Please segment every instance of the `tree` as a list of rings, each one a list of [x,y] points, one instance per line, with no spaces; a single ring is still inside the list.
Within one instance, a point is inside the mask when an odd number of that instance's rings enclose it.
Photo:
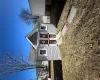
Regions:
[[[23,57],[14,58],[8,54],[4,57],[0,57],[0,75],[4,75],[16,72],[20,72],[20,71],[32,69],[37,68],[46,68],[44,67],[46,66],[42,65],[37,64],[37,65],[31,62],[27,61],[24,60]]]
[[[27,9],[25,9],[23,8],[20,12],[19,16],[25,23],[29,25],[29,24],[36,23],[38,21],[39,17],[40,16],[33,16],[31,12]]]

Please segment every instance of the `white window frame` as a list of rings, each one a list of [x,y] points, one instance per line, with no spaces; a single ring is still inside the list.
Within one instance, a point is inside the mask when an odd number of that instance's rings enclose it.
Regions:
[[[47,49],[45,48],[41,48],[43,49],[39,49],[39,56],[47,56]],[[46,50],[46,54],[40,54],[40,50]]]

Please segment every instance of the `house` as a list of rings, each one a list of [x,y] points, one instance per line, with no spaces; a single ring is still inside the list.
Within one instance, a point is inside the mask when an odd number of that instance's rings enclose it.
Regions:
[[[52,4],[52,0],[28,0],[29,4],[32,14],[32,15],[43,16],[50,16],[50,8]]]
[[[52,4],[52,0],[28,0],[29,2],[29,4],[33,17],[34,15],[42,17],[35,25],[34,28],[34,30],[27,35],[26,38],[28,40],[32,47],[32,51],[34,56],[34,60],[40,61],[39,60],[45,61],[54,60],[61,60],[59,48],[57,43],[57,39],[56,32],[57,32],[55,26],[52,24],[50,24],[50,16],[48,19],[48,17],[50,14],[50,10],[49,10]]]
[[[40,62],[38,63],[46,64],[46,62],[50,62],[52,60],[58,61],[58,60],[60,61],[61,60],[60,51],[59,49],[57,40],[58,38],[56,34],[57,33],[56,28],[57,27],[53,25],[57,25],[58,21],[59,21],[60,15],[62,11],[63,6],[66,1],[67,0],[27,0],[29,1],[29,5],[33,16],[39,16],[39,20],[35,25],[33,31],[29,33],[26,37],[26,38],[29,42],[31,44],[29,58],[31,61],[35,61],[36,63]],[[43,74],[47,72],[42,72],[42,75],[41,73],[42,69],[38,69],[37,67],[36,71],[36,75],[37,73],[38,80],[42,80],[43,76],[46,76]],[[51,76],[51,75],[50,71],[51,71],[49,68],[49,76]],[[49,67],[50,69],[50,65],[49,63]]]
[[[53,24],[49,24],[37,22],[34,27],[34,30],[26,36],[26,38],[32,46],[32,48],[34,56],[35,59],[33,59],[39,61],[40,60],[44,61],[55,60],[61,60],[60,51],[57,43],[56,30],[55,26]]]
[[[52,4],[52,0],[28,0],[31,11],[32,15],[35,16],[39,16],[39,21],[43,23],[50,23],[50,8]]]

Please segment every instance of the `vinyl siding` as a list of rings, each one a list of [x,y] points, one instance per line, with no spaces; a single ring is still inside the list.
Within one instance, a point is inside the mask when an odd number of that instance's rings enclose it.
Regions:
[[[56,29],[54,25],[52,24],[43,24],[43,23],[40,25],[47,26],[47,30],[41,30],[39,29],[40,32],[43,32],[54,33],[56,34]]]
[[[39,15],[44,16],[45,14],[45,0],[29,0],[30,10],[31,8],[32,15]]]
[[[38,55],[37,60],[61,60],[61,58],[59,48],[58,46],[45,46],[45,47],[47,50],[47,56],[39,56],[39,48],[40,48],[42,47],[38,47],[38,52],[37,57]]]

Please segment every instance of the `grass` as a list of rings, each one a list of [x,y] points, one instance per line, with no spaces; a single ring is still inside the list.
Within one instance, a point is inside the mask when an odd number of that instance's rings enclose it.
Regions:
[[[66,24],[68,28],[68,29],[64,37],[63,36],[63,41],[61,45],[60,46],[60,50],[62,58],[62,62],[63,78],[65,80],[100,80],[100,71],[99,73],[100,67],[100,48],[100,13],[100,1],[98,0],[73,0],[75,1],[74,4],[75,5],[77,6],[78,10],[75,17],[74,18],[73,23],[69,25],[66,21],[67,17],[66,17],[68,13],[65,12],[68,12],[66,8],[64,6],[64,9],[60,18],[58,25],[58,30],[59,32],[62,28],[64,24]],[[67,6],[69,3],[67,5],[67,2],[65,6]]]
[[[61,16],[57,25],[57,32],[61,31],[63,27],[66,22],[68,16],[67,16],[69,12],[71,1],[72,0],[67,0],[65,4],[64,8],[61,14]]]

